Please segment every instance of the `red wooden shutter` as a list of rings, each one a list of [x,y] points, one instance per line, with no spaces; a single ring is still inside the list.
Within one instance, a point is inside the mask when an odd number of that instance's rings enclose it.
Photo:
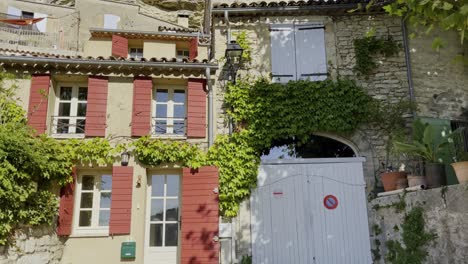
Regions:
[[[195,59],[198,55],[198,37],[196,38],[191,39],[190,43],[189,52],[189,60],[191,60]]]
[[[88,96],[86,117],[85,132],[85,136],[105,136],[106,122],[107,105],[108,87],[108,78],[99,76],[89,76],[88,83]]]
[[[45,133],[47,125],[47,115],[48,99],[50,83],[50,75],[32,75],[30,93],[28,111],[28,124],[36,130],[38,134]]]
[[[151,111],[152,89],[152,79],[145,77],[135,77],[134,82],[133,100],[132,117],[132,136],[144,136],[150,134],[151,122]]]
[[[181,264],[219,264],[219,243],[214,241],[213,238],[218,235],[219,230],[219,204],[218,195],[215,190],[218,188],[218,169],[213,166],[207,166],[194,170],[187,168],[183,168],[181,218],[182,222],[181,229]]]
[[[58,220],[57,227],[57,235],[62,236],[66,236],[71,234],[72,228],[73,215],[74,199],[74,192],[77,174],[76,172],[76,168],[73,168],[72,172],[73,182],[68,184],[61,188],[60,195],[60,200]]]
[[[204,90],[206,84],[206,80],[202,79],[189,79],[188,82],[187,123],[187,137],[192,138],[206,138],[206,93]]]
[[[133,178],[133,167],[115,166],[114,165],[112,175],[112,189],[110,217],[109,230],[109,234],[115,235],[124,234],[130,234],[131,226],[131,216],[132,200]]]
[[[128,40],[125,38],[117,35],[113,35],[112,38],[112,56],[119,57],[127,58],[128,56]]]

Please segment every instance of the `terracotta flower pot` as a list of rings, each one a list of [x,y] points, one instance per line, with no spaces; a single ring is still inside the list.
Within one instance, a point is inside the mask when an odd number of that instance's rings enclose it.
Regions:
[[[460,162],[452,163],[451,165],[454,169],[459,183],[464,183],[468,182],[468,161],[462,161],[464,162]]]
[[[408,180],[405,178],[400,178],[396,180],[396,188],[397,190],[401,189],[404,189],[408,187]]]
[[[407,176],[408,182],[409,187],[419,186],[423,186],[427,187],[427,183],[425,177],[423,176],[409,175]]]
[[[446,177],[444,164],[436,163],[426,163],[425,166],[425,172],[427,183],[429,188],[436,188],[446,184]]]
[[[380,175],[381,177],[382,183],[385,191],[392,191],[397,189],[397,188],[396,184],[398,179],[403,179],[406,177],[406,173],[404,172],[385,172]]]

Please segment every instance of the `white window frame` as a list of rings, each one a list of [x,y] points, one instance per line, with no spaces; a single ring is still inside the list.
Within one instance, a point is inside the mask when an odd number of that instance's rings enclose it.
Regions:
[[[186,87],[178,85],[157,85],[153,87],[152,114],[152,128],[151,133],[153,137],[165,137],[186,138],[187,128],[187,111],[188,93]],[[185,105],[185,118],[174,118],[174,105]],[[156,115],[156,105],[167,104],[167,115],[164,119],[163,117],[157,118]],[[166,134],[156,134],[156,120],[166,120]],[[175,90],[181,90],[185,91],[185,103],[176,103],[173,99]],[[174,134],[173,129],[174,121],[181,121],[184,120],[184,133],[179,135],[178,134]],[[168,90],[168,102],[156,102],[157,90]]]
[[[89,88],[87,83],[69,84],[65,83],[61,83],[57,86],[55,99],[54,116],[52,117],[52,121],[51,133],[53,137],[58,138],[84,138],[86,133],[76,133],[76,124],[77,120],[86,120],[86,116],[84,117],[77,117],[78,103],[87,103],[88,105],[88,100],[78,100],[78,94],[79,88],[88,88],[88,95],[89,93]],[[60,102],[70,102],[70,117],[64,116],[64,119],[67,118],[69,119],[69,133],[57,133],[58,119],[60,119],[59,115],[59,108]],[[72,87],[72,96],[71,100],[60,100],[60,92],[63,87]]]
[[[143,58],[143,47],[130,47],[129,50],[128,54],[128,58],[135,59],[139,59]],[[141,55],[141,56],[136,55],[132,55],[133,52],[133,54],[138,53],[140,53],[139,51],[141,51]]]
[[[303,75],[299,72],[297,59],[301,56],[298,48],[297,39],[296,34],[297,36],[298,31],[304,30],[310,28],[325,28],[324,24],[321,22],[302,22],[304,23],[286,24],[270,24],[270,31],[278,31],[278,29],[286,30],[289,29],[293,32],[293,44],[294,48],[293,52],[295,56],[294,57],[294,66],[295,64],[294,73],[292,76],[284,76],[278,75],[277,79],[273,76],[272,81],[278,83],[286,83],[290,80],[281,80],[282,77],[293,78],[293,80],[310,79],[310,77],[314,77],[322,80],[321,76],[325,76],[324,80],[328,78],[328,68],[325,73],[318,73]],[[325,60],[326,62],[327,52],[326,42],[325,38],[326,33],[325,30],[323,35],[324,39],[324,48]],[[271,32],[270,34],[270,46],[271,54],[270,58],[273,60],[273,42],[271,38]],[[271,61],[272,65],[271,66],[273,71],[273,62]]]
[[[109,233],[109,226],[99,226],[99,212],[103,210],[111,212],[111,207],[107,208],[100,208],[100,201],[101,193],[112,193],[112,189],[110,190],[101,190],[101,177],[105,175],[112,177],[112,173],[108,171],[85,170],[79,172],[77,179],[75,189],[75,194],[73,216],[73,229],[72,236],[107,236]],[[84,210],[80,208],[81,198],[82,193],[93,193],[93,204],[90,210],[86,209]],[[91,222],[91,227],[79,227],[79,221],[80,211],[92,211]],[[82,180],[84,176],[94,176],[94,187],[92,191],[86,190],[82,191]],[[95,181],[98,177],[99,182]]]
[[[147,175],[147,181],[148,183],[146,199],[145,228],[144,249],[145,263],[148,262],[154,261],[155,257],[160,260],[170,263],[174,262],[173,257],[177,258],[180,254],[182,239],[181,229],[182,197],[182,181],[183,179],[181,170],[168,169],[166,170],[150,170]],[[179,179],[179,183],[178,204],[179,204],[178,221],[154,221],[150,221],[151,213],[151,202],[152,198],[163,198],[165,202],[166,198],[177,198],[174,196],[166,196],[167,190],[166,180],[165,179],[164,196],[152,196],[152,189],[153,187],[152,176],[166,176],[168,175],[178,175]],[[150,227],[151,223],[162,223],[162,222],[170,224],[178,223],[178,235],[177,246],[156,246],[150,248]],[[165,241],[165,226],[163,223],[163,232],[162,241],[164,245]],[[163,213],[165,214],[166,206],[164,201]]]

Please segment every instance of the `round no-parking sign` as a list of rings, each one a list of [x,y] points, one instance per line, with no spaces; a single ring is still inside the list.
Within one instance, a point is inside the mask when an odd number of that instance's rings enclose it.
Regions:
[[[330,210],[336,209],[338,205],[338,199],[333,195],[326,195],[323,202],[325,207],[326,208]]]

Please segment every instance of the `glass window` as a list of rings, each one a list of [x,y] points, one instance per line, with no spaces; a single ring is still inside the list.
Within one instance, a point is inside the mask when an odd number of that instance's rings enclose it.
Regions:
[[[143,48],[130,48],[129,51],[129,58],[138,59],[144,58],[143,57]]]
[[[189,56],[189,50],[177,50],[177,58],[188,58]]]
[[[57,108],[55,112],[55,116],[53,118],[53,127],[52,129],[54,134],[83,134],[85,131],[85,121],[87,109],[87,97],[88,89],[87,87],[69,86],[63,86],[59,88],[57,104]]]
[[[151,188],[149,226],[150,237],[149,242],[150,247],[173,247],[178,245],[179,219],[179,175],[151,175]]]
[[[109,174],[105,174],[101,175],[83,175],[79,178],[79,182],[77,192],[77,199],[79,199],[78,208],[77,207],[78,221],[75,231],[80,232],[109,226],[111,202],[112,196],[112,176]]]
[[[153,126],[154,126],[153,133],[157,135],[174,135],[181,136],[185,135],[186,119],[186,91],[181,89],[155,89],[154,101]]]

